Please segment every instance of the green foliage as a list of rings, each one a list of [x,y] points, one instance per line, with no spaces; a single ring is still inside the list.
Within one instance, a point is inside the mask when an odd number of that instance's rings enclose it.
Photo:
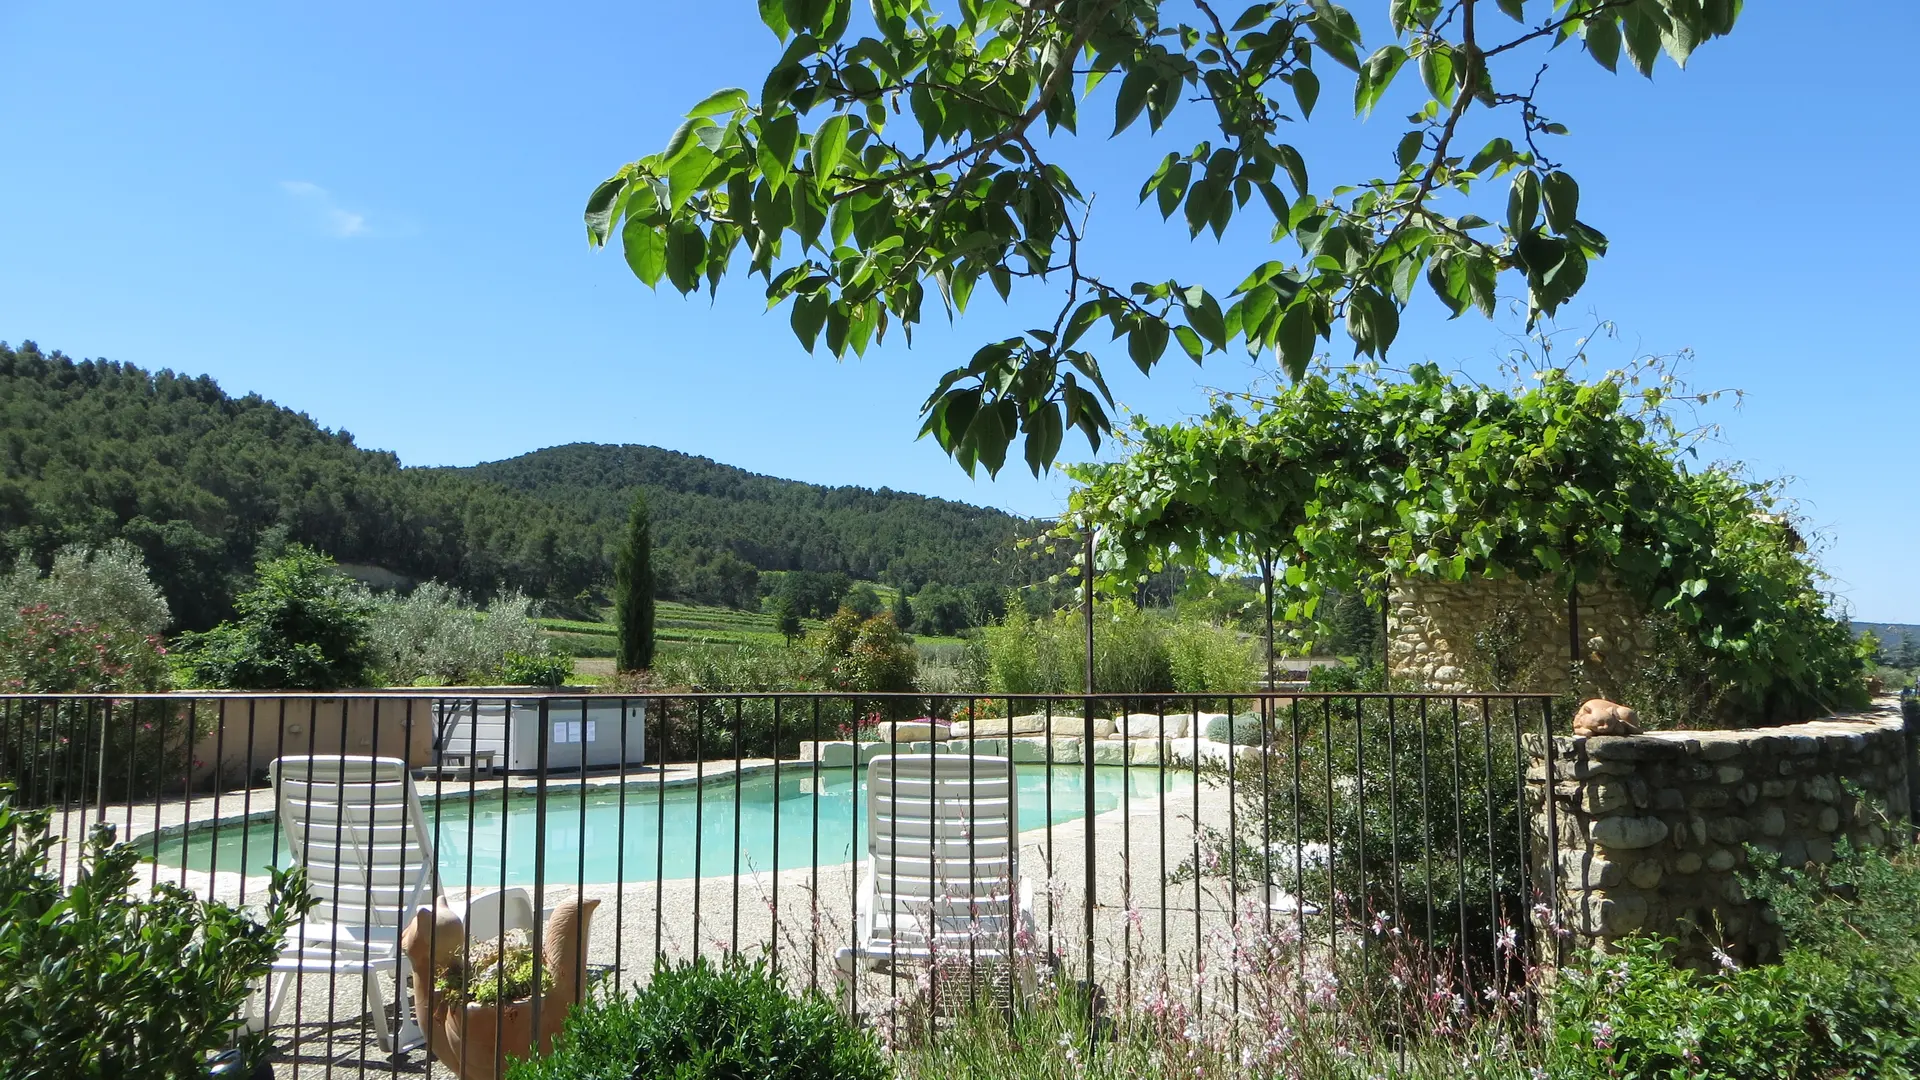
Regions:
[[[1861,701],[1861,659],[1770,488],[1718,468],[1689,470],[1685,443],[1662,410],[1678,384],[1668,375],[1635,390],[1633,372],[1582,382],[1553,367],[1531,388],[1506,392],[1456,380],[1430,365],[1416,365],[1406,379],[1386,379],[1369,367],[1315,375],[1239,412],[1223,404],[1199,422],[1157,426],[1140,423],[1126,461],[1076,469],[1075,519],[1106,526],[1103,574],[1111,588],[1125,588],[1173,562],[1200,566],[1272,557],[1287,569],[1275,584],[1288,622],[1311,625],[1330,591],[1379,597],[1390,579],[1425,577],[1456,582],[1476,577],[1617,582],[1700,647],[1704,676],[1740,714],[1782,721]]]
[[[848,692],[903,692],[913,690],[918,658],[910,639],[893,624],[889,615],[882,614],[863,619],[850,607],[843,607],[823,628],[817,645],[820,680],[827,689]]]
[[[844,604],[863,620],[871,618],[880,613],[883,606],[878,594],[871,585],[863,582],[852,587],[845,596]]]
[[[571,657],[545,654],[511,653],[504,657],[500,670],[501,681],[508,685],[523,685],[545,687],[559,687],[571,681],[574,667]]]
[[[875,35],[850,35],[852,2],[762,4],[762,19],[786,47],[758,90],[724,89],[697,105],[661,149],[623,167],[592,191],[584,213],[590,244],[619,243],[634,274],[652,288],[664,278],[679,293],[716,289],[738,257],[763,280],[769,305],[789,304],[792,329],[803,346],[859,355],[895,326],[910,338],[934,296],[949,317],[964,311],[983,278],[1004,301],[1019,281],[1055,282],[1059,304],[1052,322],[986,345],[940,380],[923,408],[924,428],[964,467],[997,473],[1017,439],[1035,475],[1053,464],[1067,429],[1078,428],[1097,450],[1113,401],[1097,356],[1076,344],[1098,325],[1147,373],[1170,349],[1197,362],[1238,342],[1300,377],[1319,342],[1342,330],[1357,352],[1384,356],[1421,278],[1455,316],[1471,308],[1491,316],[1503,274],[1524,277],[1530,314],[1551,313],[1577,292],[1607,239],[1579,217],[1579,185],[1535,148],[1567,130],[1540,113],[1535,58],[1566,42],[1613,70],[1624,42],[1632,66],[1648,76],[1661,50],[1682,64],[1696,45],[1732,31],[1738,3],[1640,0],[1628,5],[1566,0],[1501,0],[1508,19],[1457,17],[1457,5],[1399,0],[1388,5],[1389,42],[1365,55],[1356,17],[1332,2],[1253,4],[1227,26],[1208,6],[1188,25],[1189,11],[1152,0],[1027,4],[998,0],[950,9],[931,0],[889,0],[874,7]],[[1299,247],[1297,262],[1264,261],[1234,286],[1101,275],[1080,248],[1091,202],[1061,163],[1100,82],[1112,81],[1116,135],[1144,116],[1157,134],[1183,102],[1205,102],[1211,115],[1166,129],[1175,147],[1150,168],[1138,196],[1198,234],[1223,235],[1237,213]],[[1330,188],[1311,184],[1303,154],[1279,136],[1310,115],[1336,65],[1355,72],[1354,114],[1368,118],[1402,69],[1421,75],[1387,175]],[[1509,126],[1477,149],[1459,140],[1504,116]],[[803,133],[802,116],[823,117]]]
[[[890,613],[896,626],[905,631],[912,631],[915,626],[916,615],[912,604],[904,590],[897,590],[890,608]]]
[[[503,679],[511,657],[520,656],[545,661],[548,648],[539,623],[532,618],[530,600],[513,592],[495,600],[483,611],[475,608],[463,593],[439,583],[427,581],[405,596],[387,593],[374,599],[367,635],[380,679],[390,685],[482,685]]]
[[[1224,874],[1238,873],[1247,889],[1271,881],[1324,912],[1333,911],[1359,925],[1387,915],[1409,936],[1435,949],[1459,948],[1462,958],[1489,958],[1501,924],[1520,922],[1533,899],[1521,893],[1522,825],[1519,816],[1519,732],[1539,730],[1540,714],[1495,704],[1490,713],[1400,700],[1304,697],[1277,711],[1265,736],[1239,716],[1231,721],[1237,741],[1267,745],[1266,767],[1236,772],[1237,833],[1207,826],[1204,865]],[[1336,669],[1313,689],[1368,690],[1368,672]]]
[[[827,998],[814,992],[802,997],[789,993],[763,962],[749,962],[732,955],[720,964],[701,959],[688,964],[658,967],[648,984],[630,997],[605,993],[571,1013],[552,1054],[511,1065],[506,1080],[627,1080],[640,1077],[668,1080],[892,1080],[892,1071],[873,1036],[855,1028]]]
[[[1657,939],[1630,939],[1615,956],[1597,957],[1564,972],[1553,1001],[1552,1075],[1572,1078],[1625,1076],[1723,1078],[1739,1080],[1818,1076],[1908,1077],[1920,1072],[1920,963],[1920,864],[1912,855],[1840,853],[1840,861],[1818,875],[1767,868],[1752,887],[1773,906],[1791,946],[1779,963],[1744,969],[1730,962],[1706,974],[1674,967]]]
[[[1268,739],[1264,723],[1258,715],[1244,714],[1222,715],[1211,717],[1205,726],[1204,737],[1212,741],[1244,746],[1260,746]]]
[[[617,666],[622,671],[643,670],[651,667],[654,659],[655,585],[652,554],[651,519],[646,496],[635,494],[629,514],[626,539],[615,562],[615,620],[618,636]]]
[[[1172,688],[1179,693],[1238,692],[1256,687],[1265,673],[1264,642],[1243,634],[1231,626],[1222,626],[1196,618],[1181,618],[1168,627],[1165,637]]]
[[[168,675],[159,638],[121,627],[87,622],[36,603],[9,613],[12,617],[0,621],[0,693],[107,693],[119,691],[153,691],[167,689]]]
[[[55,553],[50,570],[43,574],[23,552],[10,576],[0,577],[0,624],[24,608],[39,605],[86,623],[117,627],[147,635],[162,633],[172,618],[165,598],[151,580],[139,550],[123,540],[110,540],[97,549],[72,544]]]
[[[1095,684],[1100,694],[1129,695],[1176,691],[1186,693],[1247,693],[1256,686],[1262,670],[1255,642],[1235,630],[1190,618],[1171,620],[1122,600],[1100,604],[1095,611]],[[1085,690],[1085,629],[1083,613],[1065,608],[1037,618],[1010,596],[1003,619],[983,630],[989,689],[995,693],[1079,693]]]
[[[284,556],[258,563],[256,584],[236,600],[237,618],[208,632],[183,635],[178,670],[193,687],[230,689],[320,690],[365,687],[373,681],[375,656],[369,640],[374,604],[366,589],[338,572],[332,558],[295,545]]]
[[[202,901],[162,880],[148,893],[136,884],[141,856],[131,845],[111,845],[112,828],[97,825],[87,842],[79,874],[64,886],[44,812],[20,811],[0,796],[0,1063],[8,1080],[116,1080],[121,1077],[196,1080],[206,1075],[206,1059],[238,1034],[241,1004],[278,954],[283,937],[309,906],[295,876],[276,870],[267,895],[263,921],[219,903]]]
[[[825,619],[833,616],[840,608],[851,587],[851,582],[845,574],[804,571],[786,571],[775,576],[771,596],[774,601],[783,601],[802,617]]]

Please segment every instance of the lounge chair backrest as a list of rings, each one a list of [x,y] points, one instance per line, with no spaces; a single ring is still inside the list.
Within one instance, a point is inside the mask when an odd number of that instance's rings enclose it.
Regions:
[[[295,864],[306,870],[308,891],[319,901],[307,920],[365,929],[373,937],[397,937],[403,922],[422,903],[430,903],[436,891],[434,850],[407,765],[397,758],[359,756],[313,755],[277,758],[271,768],[280,825]]]
[[[1013,924],[1018,866],[1018,803],[1013,762],[1007,757],[938,754],[877,756],[867,766],[867,827],[874,900],[873,937],[899,943],[918,943],[958,949],[1004,946]]]

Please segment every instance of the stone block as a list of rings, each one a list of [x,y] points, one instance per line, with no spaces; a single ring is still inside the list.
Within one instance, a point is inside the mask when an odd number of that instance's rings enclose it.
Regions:
[[[1127,762],[1129,745],[1125,740],[1095,740],[1090,747],[1093,763],[1097,765],[1120,765]]]
[[[1162,759],[1162,748],[1159,740],[1147,739],[1132,739],[1127,741],[1129,746],[1129,761],[1133,766],[1160,766]]]
[[[1658,886],[1663,875],[1663,865],[1656,859],[1644,859],[1634,865],[1627,875],[1629,882],[1638,888],[1650,890]]]
[[[1079,738],[1056,736],[1051,739],[1053,759],[1054,764],[1080,764],[1082,760],[1081,746],[1083,741]]]
[[[1720,736],[1703,736],[1700,741],[1699,757],[1708,762],[1722,761],[1742,755],[1746,749],[1742,741],[1736,737]]]
[[[1813,838],[1805,841],[1805,857],[1807,861],[1824,865],[1832,862],[1835,855],[1834,843],[1826,838]]]
[[[818,759],[824,767],[846,767],[852,765],[854,760],[854,744],[848,741],[831,741],[816,743]]]
[[[1674,871],[1681,874],[1692,874],[1698,872],[1703,864],[1703,860],[1699,854],[1689,851],[1679,855],[1674,859],[1673,866]]]
[[[1730,785],[1741,781],[1745,776],[1745,770],[1737,765],[1721,765],[1715,771],[1714,775],[1717,782],[1723,785]]]
[[[1618,779],[1602,779],[1585,784],[1584,809],[1588,814],[1601,815],[1627,807],[1631,802],[1626,785]]]
[[[1645,923],[1649,908],[1647,898],[1639,893],[1624,893],[1614,894],[1597,892],[1589,894],[1586,903],[1586,924],[1602,931],[1609,936],[1623,936],[1641,928]]]
[[[1670,832],[1669,826],[1659,818],[1626,816],[1622,815],[1598,819],[1592,826],[1591,834],[1593,842],[1600,847],[1618,849],[1638,849],[1650,847],[1666,839]]]
[[[1813,802],[1832,803],[1838,799],[1841,792],[1830,776],[1823,774],[1810,777],[1802,783],[1801,789],[1805,797]]]
[[[1704,864],[1708,870],[1715,872],[1725,872],[1732,869],[1739,862],[1739,858],[1731,849],[1723,848],[1717,848],[1709,854]]]
[[[1786,839],[1781,846],[1780,857],[1782,866],[1796,867],[1803,866],[1807,861],[1807,847],[1804,841],[1797,838]]]
[[[1560,853],[1561,875],[1567,887],[1580,890],[1591,890],[1617,885],[1621,879],[1620,866],[1596,851],[1565,850]]]
[[[1045,735],[1039,737],[1017,737],[1012,739],[1010,748],[1012,760],[1018,763],[1046,763],[1049,740]]]
[[[1707,788],[1694,791],[1687,801],[1689,808],[1699,810],[1712,810],[1724,808],[1731,802],[1731,796],[1723,789]]]
[[[1794,781],[1777,779],[1769,779],[1760,784],[1760,794],[1768,798],[1783,798],[1791,794],[1795,786]]]
[[[1744,805],[1751,806],[1759,797],[1758,787],[1752,783],[1747,783],[1740,787],[1734,796]]]
[[[1816,818],[1815,826],[1820,832],[1831,833],[1837,830],[1840,824],[1840,816],[1838,810],[1830,805],[1821,808]]]
[[[1675,788],[1662,788],[1654,793],[1653,804],[1654,809],[1664,811],[1677,811],[1686,807],[1686,799],[1682,792]]]
[[[1585,750],[1588,756],[1594,760],[1604,762],[1639,762],[1672,756],[1674,749],[1670,744],[1660,739],[1641,736],[1595,736],[1585,739]]]
[[[1714,842],[1724,844],[1738,844],[1746,839],[1750,831],[1749,825],[1745,820],[1735,817],[1721,817],[1709,822],[1707,831],[1709,836]]]
[[[1763,835],[1771,837],[1781,836],[1786,830],[1786,821],[1784,813],[1779,806],[1768,806],[1762,810],[1756,823],[1759,831]]]

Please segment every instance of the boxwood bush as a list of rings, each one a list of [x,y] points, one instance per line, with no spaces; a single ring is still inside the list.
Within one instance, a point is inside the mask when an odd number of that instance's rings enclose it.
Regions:
[[[684,965],[659,967],[648,985],[631,996],[605,992],[571,1013],[551,1055],[513,1065],[507,1080],[626,1080],[643,1077],[677,1080],[888,1080],[893,1074],[875,1039],[852,1026],[826,997],[816,993],[796,997],[764,964],[735,957],[716,963],[701,959]]]

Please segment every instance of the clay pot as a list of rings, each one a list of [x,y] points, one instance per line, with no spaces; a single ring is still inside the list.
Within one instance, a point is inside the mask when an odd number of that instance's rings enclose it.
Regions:
[[[466,930],[441,897],[432,911],[423,907],[403,932],[401,942],[413,968],[415,1003],[435,1058],[462,1080],[497,1080],[509,1061],[551,1051],[552,1041],[584,987],[584,928],[588,917],[601,901],[574,899],[558,904],[548,919],[543,936],[542,963],[551,973],[553,989],[539,998],[540,1028],[535,1050],[534,997],[500,1003],[451,1005],[433,987],[433,974],[462,950]]]

